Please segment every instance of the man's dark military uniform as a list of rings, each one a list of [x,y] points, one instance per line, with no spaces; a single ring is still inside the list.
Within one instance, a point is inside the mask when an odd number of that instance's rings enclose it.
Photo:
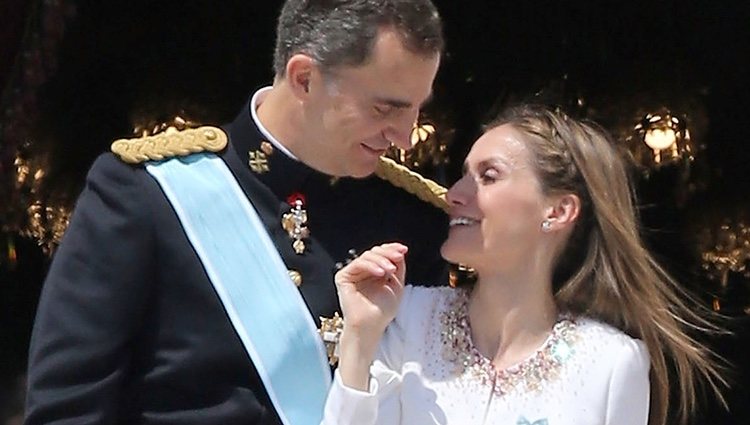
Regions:
[[[176,216],[155,180],[140,166],[131,166],[106,153],[93,164],[69,228],[54,260],[42,293],[30,354],[28,424],[64,423],[69,424],[280,424],[260,380]],[[399,240],[409,246],[407,281],[417,284],[443,284],[445,268],[438,250],[447,233],[447,218],[441,210],[376,177],[361,180],[340,179],[332,186],[330,178],[276,151],[268,157],[268,173],[254,173],[248,165],[249,153],[259,150],[263,139],[246,108],[226,129],[230,144],[219,155],[226,162],[258,212],[287,267],[302,274],[300,290],[316,322],[319,316],[331,317],[339,308],[332,276],[335,262],[345,260],[351,248],[360,252],[380,242]],[[292,240],[281,226],[282,215],[290,210],[286,197],[296,193],[304,194],[310,232],[304,255],[294,253]]]

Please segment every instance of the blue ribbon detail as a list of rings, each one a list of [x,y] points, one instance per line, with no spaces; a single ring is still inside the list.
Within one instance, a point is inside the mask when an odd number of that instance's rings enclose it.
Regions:
[[[227,314],[261,378],[276,410],[285,425],[316,425],[320,423],[331,379],[324,347],[303,298],[289,277],[284,264],[255,210],[224,162],[214,154],[202,153],[146,165],[146,169],[158,182],[177,214],[188,237],[225,308]]]

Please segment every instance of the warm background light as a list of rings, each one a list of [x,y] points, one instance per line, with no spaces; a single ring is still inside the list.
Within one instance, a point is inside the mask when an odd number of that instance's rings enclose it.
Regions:
[[[670,128],[663,129],[659,128],[651,129],[646,132],[644,138],[645,143],[651,148],[655,150],[664,150],[669,148],[676,144],[676,138],[675,131]]]

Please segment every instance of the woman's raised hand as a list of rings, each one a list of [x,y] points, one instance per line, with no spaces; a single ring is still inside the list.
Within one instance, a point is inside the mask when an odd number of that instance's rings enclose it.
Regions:
[[[366,335],[379,337],[395,316],[402,296],[405,276],[405,255],[409,248],[399,243],[389,243],[373,247],[362,254],[336,273],[335,280],[346,328]]]

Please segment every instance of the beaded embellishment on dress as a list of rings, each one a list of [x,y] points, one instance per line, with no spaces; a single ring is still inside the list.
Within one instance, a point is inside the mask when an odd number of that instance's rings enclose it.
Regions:
[[[468,313],[469,290],[456,288],[454,299],[448,301],[447,309],[441,314],[441,328],[442,352],[445,360],[456,365],[456,374],[469,373],[485,385],[490,386],[497,395],[504,395],[516,391],[534,392],[539,390],[543,384],[553,380],[559,375],[562,366],[574,353],[574,343],[576,339],[576,322],[569,316],[562,315],[553,327],[551,334],[542,347],[525,360],[503,370],[496,370],[489,359],[485,357],[477,350],[472,341]]]

